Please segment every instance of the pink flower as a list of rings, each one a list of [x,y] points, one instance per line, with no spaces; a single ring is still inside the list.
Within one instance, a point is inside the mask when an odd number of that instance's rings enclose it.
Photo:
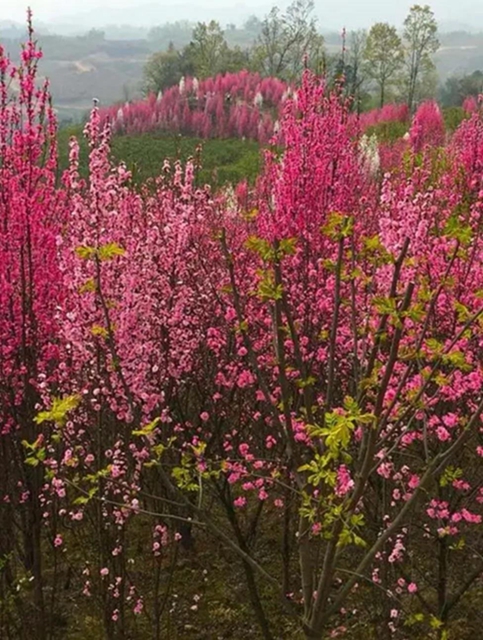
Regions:
[[[242,508],[246,505],[247,501],[247,499],[243,496],[239,496],[241,497],[236,498],[233,503],[236,508]]]
[[[377,471],[378,474],[386,479],[390,479],[391,473],[393,469],[393,464],[390,462],[383,462],[378,466]]]
[[[415,474],[412,474],[408,482],[408,484],[409,488],[414,489],[415,489],[419,486],[420,480],[419,476]]]
[[[436,432],[438,439],[442,442],[444,442],[450,439],[450,434],[446,428],[442,426],[441,426],[437,428]]]
[[[452,486],[456,489],[462,491],[468,491],[471,487],[469,483],[463,480],[459,479],[452,481]]]
[[[155,555],[159,555],[159,553],[161,546],[160,542],[155,541],[152,545],[152,550]]]
[[[342,497],[346,495],[354,486],[354,482],[351,477],[349,471],[345,465],[340,465],[337,472],[337,483],[335,489],[335,493],[338,497]]]
[[[271,449],[277,442],[275,438],[273,437],[274,436],[268,435],[265,441],[265,445],[267,449]]]
[[[55,547],[59,547],[62,546],[63,542],[63,540],[60,534],[57,534],[54,540],[54,545]]]
[[[482,521],[482,516],[477,514],[474,514],[470,512],[466,509],[462,509],[461,514],[464,520],[469,523],[480,524]]]
[[[135,615],[139,615],[142,613],[144,606],[142,601],[143,600],[139,598],[136,603],[135,607],[133,608],[133,612]]]
[[[458,418],[456,414],[452,413],[449,413],[442,417],[442,418],[444,425],[449,428],[453,428],[457,426],[458,424]]]
[[[248,454],[249,450],[249,445],[245,443],[243,443],[239,445],[239,451],[242,456],[246,456]]]
[[[417,592],[418,590],[418,589],[417,585],[413,582],[412,582],[408,584],[407,588],[409,593],[413,594]]]

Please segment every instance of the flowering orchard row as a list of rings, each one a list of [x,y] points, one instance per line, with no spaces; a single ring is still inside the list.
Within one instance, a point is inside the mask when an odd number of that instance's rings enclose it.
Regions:
[[[286,99],[280,121],[285,149],[265,152],[264,169],[254,191],[241,184],[228,194],[193,187],[193,166],[165,165],[158,179],[135,190],[125,167],[109,161],[110,128],[95,108],[85,131],[91,148],[87,181],[78,175],[78,141],[71,140],[70,167],[57,183],[55,125],[47,88],[35,88],[38,51],[30,39],[16,69],[0,49],[0,627],[3,639],[68,637],[69,629],[95,627],[99,638],[171,638],[184,615],[195,622],[205,606],[208,615],[216,562],[195,559],[206,597],[195,593],[180,618],[172,593],[180,588],[175,567],[184,548],[212,538],[229,556],[227,593],[235,589],[234,576],[241,572],[260,636],[266,640],[286,638],[475,638],[480,628],[472,603],[481,589],[483,489],[483,339],[483,121],[476,111],[445,146],[431,147],[433,115],[422,117],[400,167],[385,175],[369,164],[347,104],[306,71],[296,99]],[[88,627],[82,627],[81,611],[87,611]],[[11,82],[20,88],[16,98],[10,93]]]
[[[137,134],[161,131],[174,132],[206,138],[216,137],[223,138],[233,137],[254,139],[266,144],[276,131],[278,116],[284,103],[291,93],[290,87],[279,79],[273,78],[262,78],[259,74],[246,71],[235,73],[229,73],[198,81],[196,78],[184,78],[176,85],[157,95],[152,94],[146,99],[127,104],[123,106],[115,105],[101,110],[101,122],[109,120],[115,133]]]
[[[164,131],[209,138],[217,137],[224,138],[233,137],[254,139],[265,145],[279,130],[279,121],[286,101],[289,97],[298,95],[296,89],[276,78],[262,78],[259,74],[246,71],[221,74],[200,81],[195,78],[182,78],[180,83],[157,95],[152,94],[145,99],[122,105],[112,105],[101,110],[101,123],[110,122],[113,132],[131,135]],[[409,117],[407,105],[390,104],[359,115],[358,119],[363,130],[382,123],[400,122],[407,124]]]

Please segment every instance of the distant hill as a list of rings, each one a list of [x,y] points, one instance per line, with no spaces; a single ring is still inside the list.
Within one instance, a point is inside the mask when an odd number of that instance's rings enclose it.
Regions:
[[[105,32],[99,30],[83,31],[84,35],[70,36],[53,34],[51,25],[36,24],[36,30],[44,55],[40,68],[42,75],[49,77],[52,91],[61,119],[74,122],[82,119],[91,106],[94,96],[104,105],[119,101],[131,100],[140,96],[144,65],[149,56],[155,51],[166,47],[171,36],[169,29],[158,39],[148,37],[148,28],[139,29],[131,25],[106,28]],[[441,47],[435,58],[438,72],[443,83],[449,76],[473,72],[478,69],[483,70],[483,31],[472,31],[463,23],[445,23],[446,27],[455,26],[455,30],[440,33]],[[25,25],[4,19],[0,24],[0,40],[13,57],[18,56],[19,44],[26,36]],[[231,44],[250,45],[253,37],[242,29],[226,30],[226,35]],[[324,34],[329,52],[334,53],[341,49],[341,32],[326,30]],[[181,45],[190,38],[190,23],[186,22],[179,34]],[[195,15],[189,15],[190,20],[195,19]]]
[[[435,57],[435,61],[440,79],[443,81],[448,77],[452,75],[459,75],[469,73],[476,70],[483,70],[483,32],[470,33],[463,31],[456,31],[448,33],[441,34],[440,39],[441,46]]]

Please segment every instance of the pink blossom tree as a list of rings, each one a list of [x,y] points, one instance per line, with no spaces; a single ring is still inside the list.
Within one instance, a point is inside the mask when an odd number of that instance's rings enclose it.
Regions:
[[[483,123],[476,112],[436,154],[419,151],[444,144],[436,115],[420,111],[413,149],[408,149],[404,164],[383,175],[369,172],[361,156],[360,127],[343,99],[307,70],[297,93],[283,98],[278,145],[266,150],[264,169],[253,192],[244,183],[219,194],[193,186],[193,165],[165,164],[159,177],[136,190],[125,167],[110,160],[111,123],[95,108],[85,131],[90,146],[88,179],[80,177],[78,141],[72,139],[68,172],[56,183],[55,124],[46,89],[35,84],[37,51],[31,35],[16,69],[0,51],[0,236],[1,410],[0,519],[8,536],[1,536],[1,603],[15,601],[21,614],[8,613],[0,629],[9,638],[25,636],[31,623],[40,639],[52,637],[55,613],[63,607],[57,576],[69,571],[86,601],[95,603],[105,636],[114,640],[150,633],[159,640],[179,548],[192,548],[199,529],[223,546],[242,569],[253,611],[264,640],[282,637],[282,612],[308,640],[359,634],[368,621],[365,606],[375,612],[377,637],[407,637],[408,626],[419,626],[425,637],[447,638],[457,607],[483,574],[481,441],[483,276],[482,205]],[[160,100],[149,98],[130,120],[135,128],[164,119],[224,136],[235,128],[269,139],[273,120],[247,106],[249,100],[282,101],[279,86],[247,75],[185,82]],[[150,579],[142,580],[131,566],[133,545],[145,546]],[[33,582],[33,597],[17,593],[21,563]],[[279,563],[260,554],[260,544],[280,545]],[[202,111],[179,99],[180,94],[203,104]],[[227,96],[244,96],[234,112]]]
[[[47,638],[47,608],[44,592],[44,578],[42,512],[39,497],[43,481],[41,466],[26,461],[25,443],[42,443],[50,434],[50,430],[37,427],[34,419],[39,409],[55,390],[65,364],[65,353],[59,338],[59,306],[63,304],[64,294],[58,262],[57,241],[64,215],[65,196],[56,190],[56,121],[50,102],[47,84],[39,87],[36,81],[37,65],[42,53],[36,47],[29,15],[29,39],[22,49],[18,66],[13,65],[0,45],[0,324],[1,330],[0,359],[0,525],[1,529],[0,556],[11,559],[7,572],[2,575],[2,591],[6,601],[14,596],[17,581],[24,571],[33,579],[32,598],[18,599],[19,615],[17,619],[20,635],[28,635],[32,630],[40,640]]]

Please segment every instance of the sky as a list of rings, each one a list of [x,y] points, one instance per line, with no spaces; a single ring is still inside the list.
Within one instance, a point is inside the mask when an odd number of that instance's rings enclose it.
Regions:
[[[38,22],[56,24],[79,21],[84,25],[99,26],[103,24],[126,24],[150,26],[168,21],[187,19],[194,20],[219,19],[223,24],[230,21],[241,22],[252,13],[262,17],[274,3],[283,8],[290,0],[202,0],[108,0],[29,0],[35,17]],[[377,21],[387,21],[397,25],[401,24],[410,7],[416,0],[344,0],[315,0],[315,10],[321,27],[338,29],[344,26],[348,28],[366,27]],[[478,23],[483,29],[483,0],[428,0],[439,21],[474,25]],[[0,0],[0,20],[23,22],[28,0]]]

